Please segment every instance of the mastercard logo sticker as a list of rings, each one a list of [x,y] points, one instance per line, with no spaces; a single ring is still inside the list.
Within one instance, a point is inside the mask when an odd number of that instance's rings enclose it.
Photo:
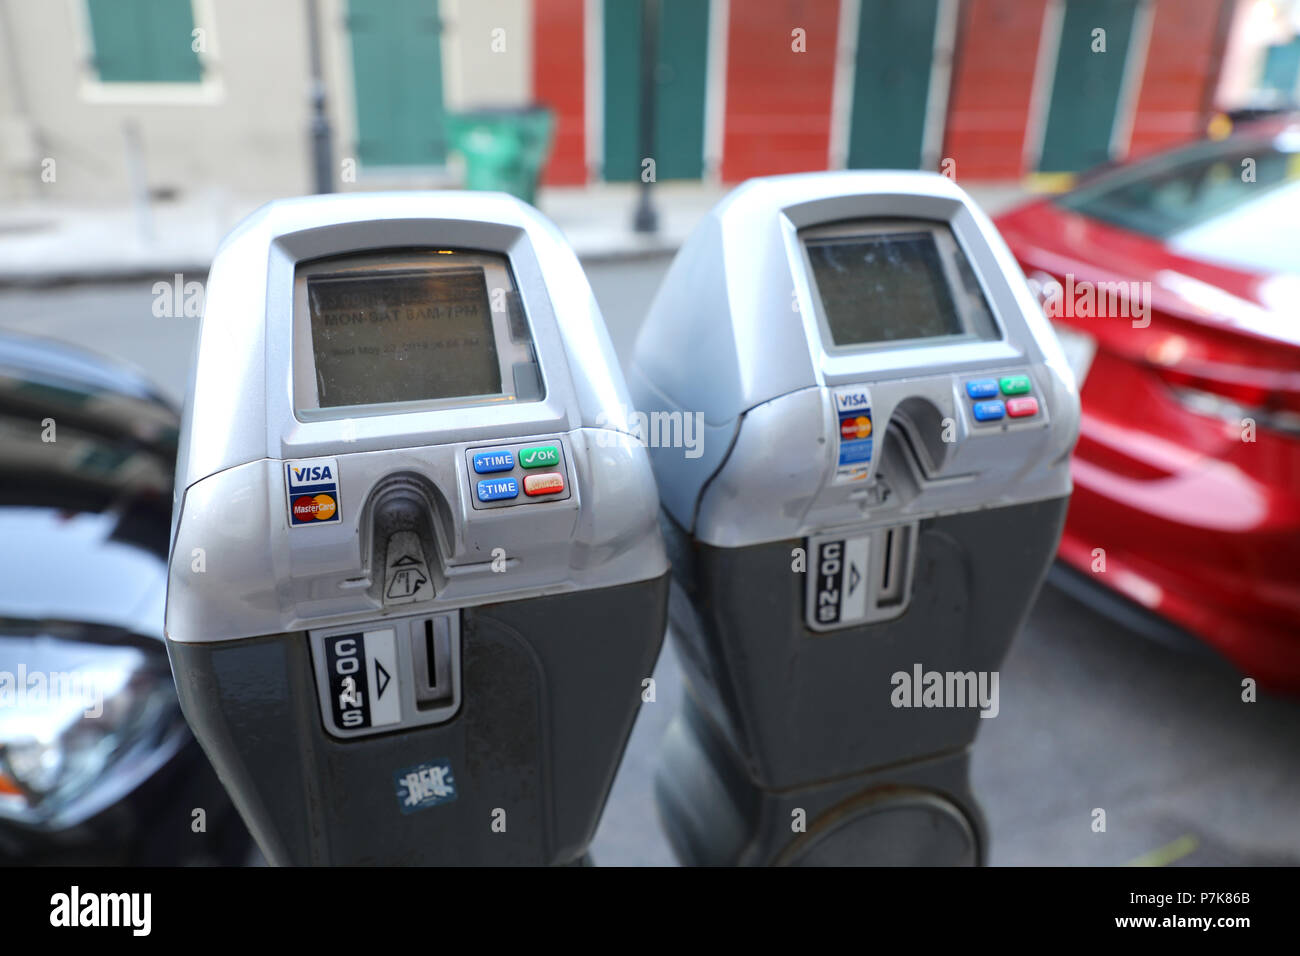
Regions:
[[[870,437],[872,433],[872,421],[867,415],[843,417],[840,422],[841,436],[843,440],[848,441],[860,440]]]
[[[328,494],[323,493],[312,496],[301,496],[294,500],[292,507],[295,520],[301,522],[309,520],[324,521],[332,520],[337,511],[337,505],[334,498]]]

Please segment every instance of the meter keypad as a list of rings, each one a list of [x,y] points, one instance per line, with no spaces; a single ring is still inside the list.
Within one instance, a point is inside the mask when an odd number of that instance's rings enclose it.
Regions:
[[[465,452],[470,474],[470,503],[477,510],[541,503],[571,498],[571,493],[562,441],[555,439],[472,448]]]
[[[1039,415],[1041,410],[1038,399],[1030,394],[1033,390],[1032,378],[1026,373],[1020,372],[1000,373],[962,381],[962,390],[969,403],[971,416],[977,426],[994,426],[1000,424],[1005,427],[1009,420],[1016,420],[1015,424],[1025,423]]]

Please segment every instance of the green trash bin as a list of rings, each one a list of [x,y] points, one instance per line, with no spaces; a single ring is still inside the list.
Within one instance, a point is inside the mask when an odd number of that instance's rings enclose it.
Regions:
[[[536,107],[481,109],[448,115],[446,121],[450,146],[466,159],[466,189],[504,191],[530,203],[534,202],[541,171],[549,155],[555,118],[549,108]]]

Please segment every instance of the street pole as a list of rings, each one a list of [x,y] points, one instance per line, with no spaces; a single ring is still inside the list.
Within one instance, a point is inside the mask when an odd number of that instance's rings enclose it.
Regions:
[[[153,221],[143,140],[138,122],[131,118],[123,120],[123,132],[125,147],[125,162],[130,193],[141,243],[148,244],[154,239]]]
[[[320,194],[334,192],[334,183],[331,141],[332,135],[326,108],[325,84],[323,79],[320,43],[319,13],[317,0],[305,0],[311,77],[310,92],[312,110],[311,129],[311,141],[314,184],[314,192]]]
[[[641,37],[639,143],[642,164],[655,155],[655,91],[658,56],[658,41],[660,6],[659,0],[641,0],[642,12]],[[640,189],[633,227],[637,233],[655,233],[658,228],[658,215],[653,203],[653,178],[648,178],[646,168],[642,165]]]

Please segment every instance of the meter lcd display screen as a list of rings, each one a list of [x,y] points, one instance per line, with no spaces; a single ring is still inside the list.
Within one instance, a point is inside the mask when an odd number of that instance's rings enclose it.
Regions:
[[[306,287],[319,407],[383,404],[496,394],[503,390],[484,269],[469,267],[309,276]]]
[[[829,330],[835,345],[848,346],[894,341],[955,336],[965,333],[933,233],[926,231],[883,233],[809,241],[806,247]]]

